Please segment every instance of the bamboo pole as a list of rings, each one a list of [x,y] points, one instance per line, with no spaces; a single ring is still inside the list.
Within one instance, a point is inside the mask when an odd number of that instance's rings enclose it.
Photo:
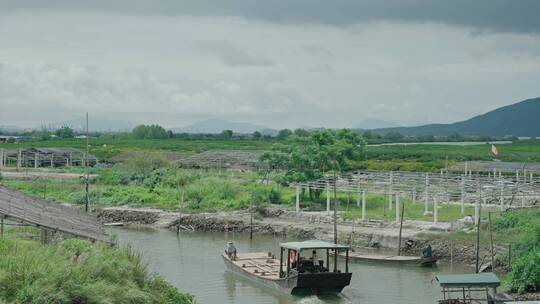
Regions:
[[[481,211],[481,202],[479,205],[479,214],[477,222],[476,244],[476,273],[479,273],[479,260],[480,242],[480,233],[481,215],[480,217]]]
[[[253,205],[252,201],[253,201],[251,198],[250,203],[250,240],[254,239],[253,238]]]
[[[85,212],[88,212],[89,208],[89,170],[88,166],[89,160],[88,162],[89,154],[89,130],[88,111],[86,114],[86,143],[85,164],[85,169],[86,173],[85,184]]]
[[[0,218],[0,237],[3,238],[4,234],[4,215],[1,215]]]
[[[402,231],[403,226],[404,210],[404,204],[405,206],[404,202],[401,206],[401,213],[400,226],[398,242],[398,255],[399,257],[401,253],[401,249]],[[398,208],[397,201],[396,199],[396,209]]]
[[[492,224],[492,220],[491,211],[489,211],[488,214],[488,224],[490,236],[490,242],[491,258],[492,272],[494,271],[495,267],[494,248],[493,241]]]

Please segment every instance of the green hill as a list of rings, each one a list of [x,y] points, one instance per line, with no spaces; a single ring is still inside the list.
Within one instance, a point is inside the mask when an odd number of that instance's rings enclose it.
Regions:
[[[432,124],[414,127],[400,127],[375,129],[374,132],[379,133],[386,133],[392,131],[396,131],[404,135],[419,135],[417,134],[443,136],[457,133],[464,135],[481,135],[502,136],[506,135],[521,136],[540,136],[540,97],[529,99],[508,106],[502,107],[481,115],[476,116],[467,120],[448,124]]]

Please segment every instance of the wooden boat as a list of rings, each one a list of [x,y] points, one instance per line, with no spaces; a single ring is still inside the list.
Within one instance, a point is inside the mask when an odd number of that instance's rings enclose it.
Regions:
[[[413,266],[422,266],[427,267],[436,265],[438,258],[433,256],[429,257],[415,256],[403,256],[393,255],[371,254],[366,254],[355,252],[350,252],[348,258],[352,260],[374,262],[380,263],[397,264]],[[345,256],[341,253],[337,253],[341,256]]]
[[[348,270],[348,258],[345,259],[345,271],[338,270],[337,255],[334,254],[333,268],[330,272],[330,251],[336,252],[343,251],[347,254],[350,247],[321,241],[313,240],[312,241],[280,243],[280,260],[276,259],[269,253],[237,253],[236,256],[225,253],[221,255],[228,269],[253,281],[292,294],[305,294],[340,293],[344,287],[349,286],[352,275]],[[310,252],[321,250],[326,251],[326,268],[323,260],[314,261],[303,257],[306,251]]]

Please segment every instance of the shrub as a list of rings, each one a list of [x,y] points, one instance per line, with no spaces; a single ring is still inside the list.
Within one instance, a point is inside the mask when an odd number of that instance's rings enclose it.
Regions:
[[[534,292],[540,290],[540,247],[537,247],[532,250],[515,259],[512,264],[512,270],[509,274],[508,278],[509,282],[509,286],[511,289],[520,293],[527,292]]]
[[[5,239],[0,239],[0,303],[123,303],[192,303],[192,296],[181,293],[175,288],[159,277],[148,273],[146,266],[142,263],[141,256],[128,247],[111,247],[107,245],[94,244],[80,240],[66,240],[58,244],[44,246],[35,242]]]

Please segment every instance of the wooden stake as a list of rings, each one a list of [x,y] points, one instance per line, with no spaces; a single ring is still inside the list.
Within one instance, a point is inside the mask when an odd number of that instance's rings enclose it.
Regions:
[[[511,269],[512,255],[512,247],[510,243],[509,245],[508,259],[508,263],[509,269]]]
[[[254,239],[253,238],[253,204],[251,199],[250,201],[250,240]]]
[[[89,206],[89,172],[88,168],[89,158],[89,130],[88,115],[88,111],[86,114],[86,143],[85,164],[86,175],[85,182],[85,212],[88,212]]]
[[[334,182],[334,190],[333,188],[334,194],[334,212],[333,217],[334,223],[334,244],[337,244],[338,239],[337,234],[337,184],[337,180],[335,168],[334,168],[333,172]],[[334,272],[336,272],[336,264],[334,267]],[[337,251],[335,251],[336,257],[337,255]],[[335,166],[335,162],[334,160],[334,164]]]
[[[477,226],[476,245],[476,273],[479,273],[479,259],[480,241],[480,237],[481,211],[481,203],[479,203],[479,213],[477,222]]]
[[[405,203],[401,204],[401,213],[400,226],[398,242],[398,256],[400,256],[401,252],[401,247],[402,231],[403,223],[404,211],[404,207]],[[398,207],[396,203],[396,208]]]
[[[2,237],[3,239],[4,233],[4,215],[1,215],[0,218],[0,237]]]
[[[452,271],[453,268],[453,257],[454,243],[452,238],[450,241],[450,265]]]
[[[490,240],[491,258],[492,272],[494,271],[495,267],[494,248],[493,242],[492,223],[491,211],[489,211],[488,214],[488,224],[490,236]]]

